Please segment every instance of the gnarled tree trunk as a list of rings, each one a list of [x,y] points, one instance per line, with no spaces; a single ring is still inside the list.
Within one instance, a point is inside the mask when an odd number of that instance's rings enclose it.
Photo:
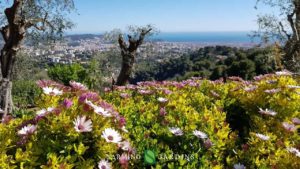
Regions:
[[[289,69],[294,72],[299,72],[300,70],[300,0],[295,0],[291,3],[293,3],[294,7],[291,13],[287,15],[287,20],[292,31],[292,34],[288,34],[288,32],[287,31],[283,29],[283,26],[281,22],[280,24],[282,30],[287,36],[288,39],[283,49],[285,53],[284,60],[284,64],[287,69]]]
[[[291,40],[287,42],[284,47],[285,56],[284,58],[284,62],[283,62],[286,68],[294,72],[295,72],[299,73],[300,69],[300,41],[292,40]]]
[[[119,75],[117,81],[116,85],[123,85],[127,83],[127,82],[130,78],[131,73],[133,69],[133,67],[135,60],[135,54],[136,56],[135,52],[133,53],[124,54],[122,57],[122,67]]]
[[[0,29],[3,39],[5,43],[1,51],[0,56],[1,71],[0,84],[0,107],[2,111],[0,111],[0,120],[6,115],[11,113],[13,109],[13,104],[11,92],[12,88],[12,72],[17,53],[21,45],[21,43],[25,36],[26,24],[22,18],[18,17],[17,18],[18,12],[23,2],[23,1],[19,0],[15,0],[13,4],[10,8],[5,8],[5,13],[8,23],[8,24]]]
[[[0,105],[2,109],[3,116],[5,116],[7,113],[11,113],[13,108],[13,104],[11,92],[12,88],[12,82],[6,79],[2,79],[0,82]]]
[[[122,59],[122,66],[121,70],[117,79],[116,85],[120,86],[124,85],[129,81],[135,61],[135,58],[137,54],[137,50],[140,45],[142,45],[143,42],[145,37],[152,29],[150,28],[150,29],[141,31],[138,39],[135,39],[128,35],[129,46],[126,44],[122,36],[123,35],[120,35],[118,40],[121,51]]]

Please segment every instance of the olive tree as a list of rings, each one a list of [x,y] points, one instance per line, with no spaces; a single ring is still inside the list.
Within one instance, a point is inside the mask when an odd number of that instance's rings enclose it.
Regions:
[[[66,14],[70,12],[74,9],[74,5],[73,0],[9,0],[5,1],[1,1],[0,8],[0,30],[4,43],[0,55],[0,65],[1,69],[0,84],[0,105],[1,111],[0,118],[4,115],[11,113],[13,108],[12,95],[11,97],[12,83],[12,75],[17,53],[19,52],[22,46],[22,42],[30,37],[33,38],[41,38],[58,37],[62,35],[65,29],[70,28],[72,25],[70,21],[66,18]]]
[[[150,25],[149,25],[142,27],[130,26],[128,31],[129,33],[127,36],[127,43],[125,40],[122,33],[119,33],[118,38],[118,42],[122,57],[122,64],[121,69],[116,82],[115,84],[118,85],[125,85],[129,80],[132,73],[133,67],[136,59],[137,53],[138,48],[143,44],[145,39],[147,36],[151,36],[156,31],[154,27]]]
[[[268,13],[259,16],[258,18],[259,30],[255,32],[255,35],[259,35],[266,41],[270,40],[270,38],[274,41],[278,41],[282,44],[283,58],[283,62],[286,68],[296,72],[300,72],[300,0],[257,0],[257,4],[263,4],[268,6],[272,8],[273,10],[272,14]]]

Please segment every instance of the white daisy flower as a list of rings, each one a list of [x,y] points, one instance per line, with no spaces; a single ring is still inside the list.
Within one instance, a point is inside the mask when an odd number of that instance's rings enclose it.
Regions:
[[[105,129],[102,133],[102,137],[108,142],[116,143],[120,143],[122,139],[120,134],[115,130],[111,128],[109,128]]]
[[[201,131],[195,130],[194,129],[193,134],[197,137],[203,139],[204,139],[208,138],[207,134]]]
[[[260,139],[266,141],[270,139],[270,137],[269,136],[257,133],[256,132],[256,136]]]
[[[234,169],[246,169],[246,168],[243,164],[237,163],[239,164],[234,164],[233,168],[234,166]]]
[[[287,85],[288,88],[293,89],[300,89],[300,86],[294,85]]]
[[[281,91],[281,89],[267,89],[269,90],[264,90],[265,93],[272,94],[277,93]]]
[[[89,120],[86,120],[86,116],[81,116],[83,117],[78,116],[73,122],[74,126],[75,125],[74,127],[76,131],[81,133],[82,132],[88,132],[92,131],[92,122],[89,118]]]
[[[175,127],[171,127],[170,129],[169,127],[169,131],[173,134],[177,136],[182,136],[183,135],[183,131],[179,128]]]
[[[43,88],[42,88],[44,93],[48,95],[61,95],[64,93],[62,91],[56,88],[50,87],[45,87]]]
[[[287,70],[282,70],[284,71],[279,71],[275,72],[276,75],[281,76],[289,76],[293,74],[293,73]]]
[[[48,107],[47,110],[49,112],[53,111],[55,108],[53,107]]]
[[[128,133],[128,131],[125,126],[124,126],[120,129],[126,133]]]
[[[36,131],[37,127],[38,126],[34,125],[29,124],[29,125],[22,127],[21,130],[18,131],[18,135],[27,135],[32,134]]]
[[[92,107],[94,108],[94,112],[101,115],[105,117],[111,117],[112,116],[110,112],[99,106],[94,106],[96,107]]]
[[[293,118],[292,121],[295,125],[300,125],[300,119],[298,118]]]
[[[284,128],[285,129],[288,131],[291,131],[292,132],[296,130],[297,129],[295,125],[293,124],[291,124],[287,122],[283,122],[282,125]]]
[[[73,81],[70,81],[69,83],[73,88],[81,90],[88,90],[88,88],[84,85],[81,83]]]
[[[105,160],[101,160],[98,164],[98,168],[101,169],[111,169],[112,168],[110,163],[109,162]]]
[[[119,147],[120,146],[122,150],[127,151],[130,149],[131,149],[131,147],[130,142],[126,141],[122,141],[124,142],[119,143]]]
[[[168,100],[168,99],[161,97],[160,96],[157,100],[162,103],[166,103]]]
[[[293,147],[288,147],[287,150],[289,152],[296,155],[298,157],[300,157],[300,151],[297,149]]]
[[[88,105],[92,107],[96,106],[90,101],[86,99],[85,100],[84,102]]]
[[[259,113],[265,115],[266,115],[274,116],[278,113],[272,110],[267,109],[263,110],[262,108],[259,108]]]
[[[97,106],[90,101],[86,99],[85,102],[85,103],[93,108],[95,113],[100,114],[98,115],[103,115],[105,117],[111,117],[112,116],[110,112],[105,110],[105,109],[99,106]]]
[[[47,114],[47,110],[46,109],[42,109],[36,112],[37,117],[38,116],[45,116]]]
[[[244,90],[247,92],[251,92],[257,89],[259,87],[255,86],[247,86],[249,87],[245,87]]]
[[[46,116],[48,112],[50,112],[54,110],[54,108],[53,107],[49,107],[46,109],[42,109],[36,112],[37,117],[38,116],[42,116],[40,117],[45,116]]]

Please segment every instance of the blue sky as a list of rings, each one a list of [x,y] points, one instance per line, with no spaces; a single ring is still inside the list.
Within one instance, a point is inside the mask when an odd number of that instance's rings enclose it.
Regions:
[[[111,30],[115,28],[125,29],[128,25],[139,25],[154,24],[161,32],[190,32],[213,31],[248,31],[257,29],[256,20],[256,16],[260,12],[254,9],[257,0],[75,0],[76,9],[78,14],[73,14],[69,17],[75,22],[76,26],[70,33],[99,33]],[[260,11],[268,10],[268,9],[261,7]]]

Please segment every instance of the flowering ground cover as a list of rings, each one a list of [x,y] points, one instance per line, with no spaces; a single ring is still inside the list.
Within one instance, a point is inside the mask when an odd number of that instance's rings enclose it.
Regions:
[[[180,82],[169,81],[159,82],[142,82],[135,85],[120,86],[105,90],[100,96],[96,93],[88,90],[84,85],[71,81],[69,87],[50,81],[39,81],[38,84],[43,92],[38,101],[39,111],[26,114],[21,118],[15,118],[5,117],[3,122],[0,126],[0,167],[5,168],[107,168],[217,168],[239,169],[248,168],[272,168],[277,169],[300,168],[300,139],[299,135],[300,115],[300,78],[286,71],[254,77],[254,81],[245,81],[237,77],[230,77],[225,84],[222,80],[211,81],[195,78]]]

